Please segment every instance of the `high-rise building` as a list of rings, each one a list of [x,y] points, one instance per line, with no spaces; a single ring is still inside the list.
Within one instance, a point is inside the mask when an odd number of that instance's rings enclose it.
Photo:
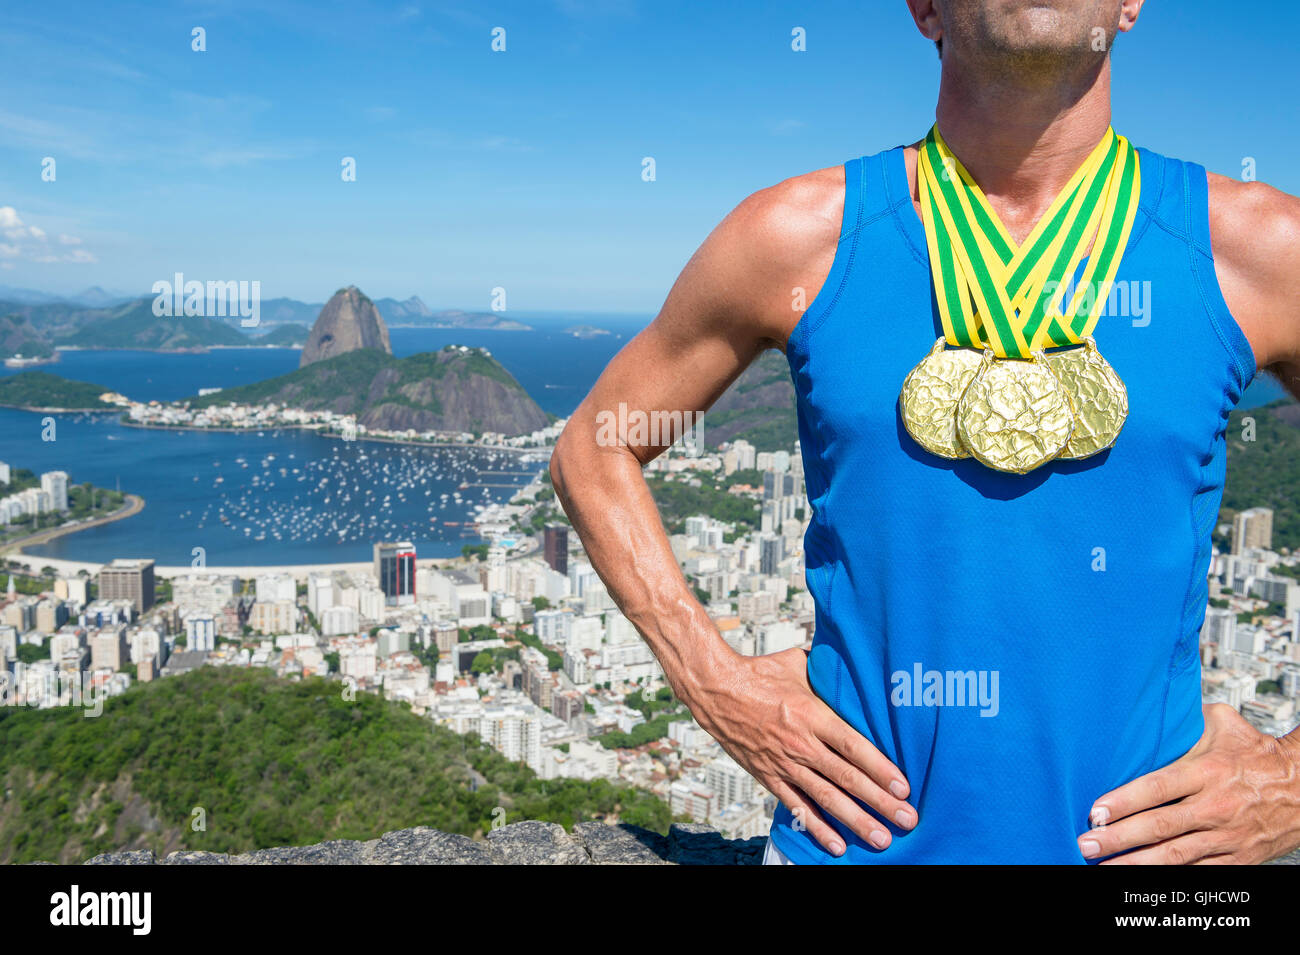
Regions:
[[[119,671],[129,660],[129,652],[126,636],[126,626],[119,625],[101,630],[89,641],[92,654],[92,668]]]
[[[760,573],[767,575],[775,575],[778,571],[778,565],[784,556],[783,539],[777,536],[765,535],[760,538]]]
[[[1233,648],[1237,626],[1237,618],[1235,613],[1228,609],[1211,607],[1207,609],[1201,633],[1203,642],[1213,645],[1217,651],[1228,652]]]
[[[730,806],[735,803],[747,803],[754,800],[756,788],[755,779],[728,756],[724,754],[713,760],[706,768],[706,784],[716,794],[719,808]]]
[[[41,487],[49,496],[51,510],[63,511],[68,509],[68,474],[63,471],[52,471],[41,474]]]
[[[155,595],[154,561],[150,559],[136,560],[116,559],[100,569],[98,599],[106,601],[120,599],[129,600],[137,613],[142,613],[154,605]]]
[[[1242,554],[1247,548],[1272,549],[1273,510],[1269,508],[1255,507],[1240,512],[1234,517],[1233,526],[1232,555]]]
[[[737,470],[751,470],[755,468],[756,464],[756,450],[753,445],[742,439],[737,439],[731,446],[735,451],[737,455]]]
[[[415,602],[415,571],[416,553],[414,544],[408,541],[398,542],[383,542],[374,544],[374,571],[388,606],[410,605]]]
[[[52,633],[58,630],[68,618],[68,610],[66,604],[58,597],[42,599],[37,605],[35,623],[36,629],[45,632]]]
[[[550,524],[544,528],[544,558],[547,564],[558,573],[568,575],[568,529],[566,525],[560,524]]]

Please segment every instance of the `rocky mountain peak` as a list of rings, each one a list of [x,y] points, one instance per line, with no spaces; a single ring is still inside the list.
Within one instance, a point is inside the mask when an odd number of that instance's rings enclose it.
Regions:
[[[392,353],[388,330],[375,304],[355,286],[349,286],[336,292],[323,307],[313,326],[300,358],[300,368],[351,351],[366,348],[378,349],[388,354]]]

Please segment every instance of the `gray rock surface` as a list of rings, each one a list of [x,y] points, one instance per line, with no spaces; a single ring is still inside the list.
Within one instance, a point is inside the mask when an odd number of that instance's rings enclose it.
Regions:
[[[586,864],[613,865],[760,865],[766,839],[731,840],[705,825],[674,824],[666,836],[631,825],[608,825],[596,822],[579,823],[568,833],[559,825],[527,820],[500,828],[480,841],[426,827],[395,831],[370,841],[336,840],[308,846],[269,848],[235,855],[195,851],[177,851],[158,861],[150,850],[99,854],[85,862],[89,865],[225,865],[563,865]],[[1300,865],[1300,850],[1268,863],[1272,865]]]
[[[361,348],[376,348],[392,355],[388,330],[374,303],[353,285],[336,292],[325,305],[314,323],[300,357],[300,367]]]
[[[638,864],[731,865],[758,864],[766,838],[729,840],[707,826],[673,825],[667,837],[640,827],[589,822],[576,825],[571,834],[556,824],[526,820],[491,831],[482,842],[425,827],[396,831],[370,841],[337,840],[309,846],[269,848],[235,855],[197,851],[175,851],[159,861],[150,850],[99,854],[85,863],[99,865],[214,865],[511,865]]]

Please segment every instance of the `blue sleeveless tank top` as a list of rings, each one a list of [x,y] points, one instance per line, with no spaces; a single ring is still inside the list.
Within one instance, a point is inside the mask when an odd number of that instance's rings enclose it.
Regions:
[[[1211,540],[1225,480],[1227,417],[1255,373],[1255,355],[1220,294],[1212,260],[1205,169],[1140,149],[1141,205],[1115,282],[1142,298],[1113,298],[1094,332],[1100,350],[1127,385],[1131,413],[1114,447],[1088,460],[1052,462],[1022,477],[995,472],[970,459],[952,462],[925,453],[905,432],[897,405],[902,380],[943,332],[934,301],[923,225],[912,203],[902,146],[847,163],[842,233],[829,277],[789,338],[786,352],[796,393],[800,442],[812,515],[805,539],[806,578],[817,612],[808,672],[813,691],[905,773],[920,823],[909,833],[882,819],[895,837],[889,848],[877,851],[827,814],[849,849],[839,860],[831,856],[780,806],[771,829],[772,842],[796,863],[1083,863],[1076,841],[1098,796],[1181,757],[1203,732],[1198,637],[1206,607]]]

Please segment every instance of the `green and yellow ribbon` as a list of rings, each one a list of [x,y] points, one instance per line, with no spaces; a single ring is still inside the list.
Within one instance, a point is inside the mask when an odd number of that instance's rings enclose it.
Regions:
[[[1037,349],[1080,343],[1093,331],[1108,297],[1135,219],[1140,190],[1138,155],[1127,139],[1110,129],[1067,183],[1022,245],[1014,242],[976,182],[948,148],[936,126],[931,129],[918,155],[918,187],[937,303],[947,342],[953,346],[990,347],[998,358],[1027,358]],[[1065,307],[1060,306],[1072,278],[1091,247],[1092,251],[1078,287]],[[1045,293],[1049,282],[1054,282],[1052,294]],[[1088,289],[1095,289],[1096,295],[1089,301]]]

